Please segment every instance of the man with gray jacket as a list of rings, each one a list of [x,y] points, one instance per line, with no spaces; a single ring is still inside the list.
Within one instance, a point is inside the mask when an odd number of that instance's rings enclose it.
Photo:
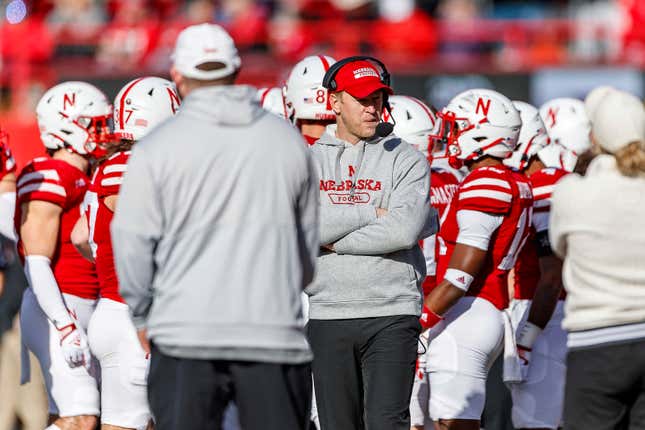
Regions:
[[[328,126],[325,133],[312,148],[320,180],[321,251],[316,280],[306,291],[310,298],[308,333],[314,355],[313,368],[316,401],[322,430],[410,430],[409,405],[417,355],[417,340],[421,329],[418,319],[422,305],[421,283],[425,276],[425,261],[417,240],[433,233],[434,212],[429,203],[430,169],[424,155],[399,138],[384,131],[379,125],[386,95],[393,93],[388,85],[384,66],[373,58],[343,59],[329,70],[324,83],[330,91],[331,106],[337,116],[336,124]]]
[[[281,119],[266,113],[254,101],[256,91],[252,87],[233,85],[241,63],[231,37],[219,26],[204,24],[187,28],[178,35],[171,74],[184,101],[178,114],[151,132],[135,146],[128,165],[112,227],[113,245],[121,293],[130,307],[141,338],[150,338],[152,355],[148,385],[150,403],[158,430],[221,428],[222,414],[230,399],[238,405],[241,425],[246,430],[306,429],[311,393],[310,364],[312,355],[304,335],[300,293],[312,280],[318,248],[318,183],[310,154],[298,132]]]

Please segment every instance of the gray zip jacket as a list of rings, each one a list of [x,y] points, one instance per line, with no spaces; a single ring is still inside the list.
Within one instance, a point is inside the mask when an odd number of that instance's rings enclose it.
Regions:
[[[312,359],[305,335],[300,293],[312,281],[318,250],[318,182],[310,153],[298,132],[285,121],[266,112],[253,102],[255,89],[244,86],[198,88],[187,96],[177,115],[164,123],[135,145],[121,189],[117,210],[111,227],[120,292],[130,307],[136,327],[147,327],[150,338],[166,354],[183,358],[238,360],[284,363],[302,363]]]
[[[312,148],[320,181],[320,224],[321,245],[333,244],[334,252],[321,248],[315,282],[305,290],[310,297],[310,319],[338,319],[404,315],[420,315],[422,303],[421,283],[425,276],[425,261],[417,240],[437,232],[437,212],[429,205],[430,169],[425,157],[411,146],[394,135],[351,144],[335,137],[336,125],[331,125]],[[376,208],[388,209],[386,216],[377,217]]]

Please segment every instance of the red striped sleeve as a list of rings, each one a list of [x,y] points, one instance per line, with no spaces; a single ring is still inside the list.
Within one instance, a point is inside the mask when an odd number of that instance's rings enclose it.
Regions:
[[[550,210],[551,198],[552,194],[557,182],[569,173],[561,169],[553,168],[546,168],[533,173],[529,178],[532,186],[534,198],[534,212],[545,212]]]
[[[503,170],[497,169],[477,169],[469,174],[460,185],[457,206],[457,210],[473,210],[490,213],[499,214],[505,214],[510,210],[513,197],[513,193],[511,184],[507,176]]]
[[[47,201],[58,205],[64,208],[67,197],[67,192],[62,179],[58,171],[49,165],[40,166],[33,162],[22,170],[17,182],[17,199],[19,204],[27,201],[38,200]]]
[[[130,151],[116,153],[101,165],[100,170],[94,179],[93,189],[97,192],[99,198],[117,194],[123,181],[123,177],[127,169],[127,163]]]

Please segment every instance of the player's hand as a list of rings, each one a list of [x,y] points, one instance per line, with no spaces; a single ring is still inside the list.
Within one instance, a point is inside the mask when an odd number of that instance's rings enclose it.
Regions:
[[[149,356],[151,349],[148,337],[147,336],[147,330],[145,329],[139,329],[137,332],[138,339],[144,352]]]
[[[420,355],[425,354],[427,350],[429,342],[429,338],[428,337],[429,335],[428,330],[426,330],[422,332],[418,338],[418,345],[417,354]]]
[[[422,330],[425,331],[431,328],[435,325],[442,320],[442,317],[438,315],[434,312],[424,305],[422,311],[419,321],[422,327]]]
[[[333,243],[331,244],[321,245],[321,248],[325,249],[329,251],[334,252],[334,245]]]
[[[531,359],[531,348],[526,347],[521,345],[517,345],[518,357],[519,357],[520,365],[521,376],[523,381],[527,381],[528,375],[529,367]]]
[[[91,354],[87,338],[83,330],[74,323],[71,323],[59,329],[57,329],[60,337],[60,343],[64,356],[65,360],[70,367],[73,368],[80,366],[84,366],[89,369],[91,365]]]
[[[517,333],[516,343],[520,365],[522,380],[526,381],[528,374],[531,357],[531,351],[536,340],[541,333],[542,329],[529,321],[525,321],[523,325],[521,325]]]

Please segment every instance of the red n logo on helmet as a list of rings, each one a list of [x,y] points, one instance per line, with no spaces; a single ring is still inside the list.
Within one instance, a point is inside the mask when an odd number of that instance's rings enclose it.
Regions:
[[[382,120],[385,122],[389,122],[391,117],[390,111],[387,110],[389,109],[383,109],[382,114]],[[393,107],[390,107],[390,110],[393,110]]]
[[[482,112],[483,116],[487,117],[490,107],[491,100],[489,99],[487,100],[485,104],[482,98],[478,98],[476,109],[475,113],[478,114],[480,113],[480,107]]]
[[[550,127],[552,127],[556,124],[557,116],[559,109],[560,108],[554,107],[550,107],[547,112],[547,117],[550,122]]]
[[[169,95],[171,102],[171,107],[173,114],[175,114],[180,104],[180,101],[178,96],[174,91],[167,87],[167,91]]]
[[[63,104],[63,110],[66,110],[68,105],[73,106],[75,105],[75,93],[69,94],[65,93],[64,95]]]

